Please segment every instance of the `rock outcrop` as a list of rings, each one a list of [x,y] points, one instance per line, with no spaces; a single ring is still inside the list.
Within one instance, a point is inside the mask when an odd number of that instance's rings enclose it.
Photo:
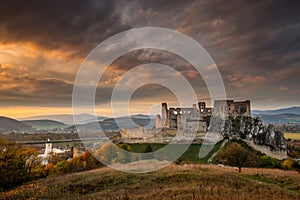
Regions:
[[[276,130],[274,125],[267,125],[269,126],[264,125],[260,119],[256,117],[257,118],[247,117],[243,117],[239,116],[234,118],[230,117],[225,120],[217,117],[212,117],[210,124],[209,131],[213,132],[217,132],[224,137],[228,137],[242,139],[253,142],[253,144],[265,147],[271,152],[280,152],[286,155],[287,146],[286,141],[284,135],[281,131]]]

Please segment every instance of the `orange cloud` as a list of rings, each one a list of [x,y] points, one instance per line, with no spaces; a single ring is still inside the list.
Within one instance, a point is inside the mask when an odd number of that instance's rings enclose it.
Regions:
[[[64,108],[42,107],[20,107],[16,106],[18,107],[4,107],[0,108],[0,115],[14,118],[20,118],[32,116],[36,115],[47,114],[67,114],[72,112],[72,109],[70,108]]]

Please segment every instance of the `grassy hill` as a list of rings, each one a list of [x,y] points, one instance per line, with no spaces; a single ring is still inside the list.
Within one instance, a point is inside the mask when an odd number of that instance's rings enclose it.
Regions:
[[[18,119],[21,120],[43,120],[45,119],[50,120],[57,121],[61,122],[65,124],[74,124],[73,114],[59,114],[57,115],[42,115],[29,117]],[[84,124],[84,123],[88,123],[94,121],[96,120],[94,119],[98,119],[98,121],[103,121],[101,120],[106,119],[106,117],[90,115],[91,114],[83,114],[85,113],[76,115],[76,117],[77,123]]]
[[[26,124],[21,122],[14,119],[1,116],[0,117],[0,132],[15,131],[26,131],[32,129],[32,127]]]
[[[265,123],[271,123],[275,124],[286,123],[300,123],[300,115],[298,114],[284,113],[286,114],[260,114],[256,116],[259,116],[261,120]]]
[[[21,122],[30,126],[36,129],[48,130],[50,129],[65,128],[69,126],[65,124],[64,123],[52,120],[24,120],[26,121],[21,121]]]
[[[221,144],[222,144],[223,140],[215,144],[212,149],[205,157],[200,159],[199,157],[199,153],[200,149],[202,146],[202,144],[191,144],[187,150],[184,153],[177,161],[177,162],[192,163],[203,163],[201,164],[207,163],[207,160],[219,149]],[[139,153],[144,153],[148,146],[151,146],[152,151],[155,151],[165,146],[165,144],[151,144],[144,143],[142,144],[128,144],[132,152]],[[180,149],[179,145],[180,146],[182,144],[173,144],[173,146],[177,147]]]
[[[75,126],[71,126],[66,129],[70,130],[74,130],[77,129],[81,131],[98,131],[100,126],[102,130],[118,130],[121,128],[135,128],[139,126],[140,125],[144,126],[142,127],[152,128],[154,127],[154,123],[155,121],[153,117],[152,118],[148,116],[142,115],[134,115],[130,116],[126,116],[114,118],[108,118],[101,121],[96,122],[92,122]]]
[[[293,171],[286,171],[275,169],[255,169],[245,168],[242,173],[237,173],[237,169],[232,167],[223,167],[212,165],[184,165],[182,166],[174,164],[161,170],[148,173],[136,174],[125,173],[106,168],[43,179],[32,183],[27,184],[10,191],[1,193],[2,199],[104,199],[110,200],[117,199],[156,199],[160,200],[165,199],[226,199],[270,199],[274,200],[279,199],[300,199],[300,177],[298,173]]]

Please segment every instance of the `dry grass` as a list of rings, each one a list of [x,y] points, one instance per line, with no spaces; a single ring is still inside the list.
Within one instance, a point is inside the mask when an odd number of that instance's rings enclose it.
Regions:
[[[300,174],[296,171],[290,171],[278,169],[260,168],[242,168],[242,170],[241,174],[262,174],[266,175],[266,174],[270,175],[279,176],[287,176],[289,177],[300,176]],[[225,173],[223,172],[229,173],[233,173],[238,172],[238,168],[229,166],[210,165],[201,165],[200,164],[201,168],[210,169],[210,172],[217,173]]]
[[[141,174],[133,174],[118,172],[111,169],[105,168],[79,173],[45,179],[23,186],[11,191],[2,194],[2,199],[111,199],[157,199],[161,200],[166,199],[228,199],[294,199],[300,199],[300,176],[297,172],[272,169],[257,169],[243,168],[242,173],[238,173],[236,168],[224,166],[191,164],[182,166],[172,165],[158,171]]]

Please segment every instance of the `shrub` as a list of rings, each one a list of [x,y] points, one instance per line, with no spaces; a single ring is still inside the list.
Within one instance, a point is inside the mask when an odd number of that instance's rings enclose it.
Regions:
[[[282,168],[282,164],[280,160],[278,160],[275,158],[273,158],[269,156],[261,156],[260,159],[261,163],[261,167],[270,168]]]
[[[288,158],[287,160],[286,158],[282,164],[283,169],[290,170],[292,170],[294,167],[296,163],[296,161],[292,159]]]

